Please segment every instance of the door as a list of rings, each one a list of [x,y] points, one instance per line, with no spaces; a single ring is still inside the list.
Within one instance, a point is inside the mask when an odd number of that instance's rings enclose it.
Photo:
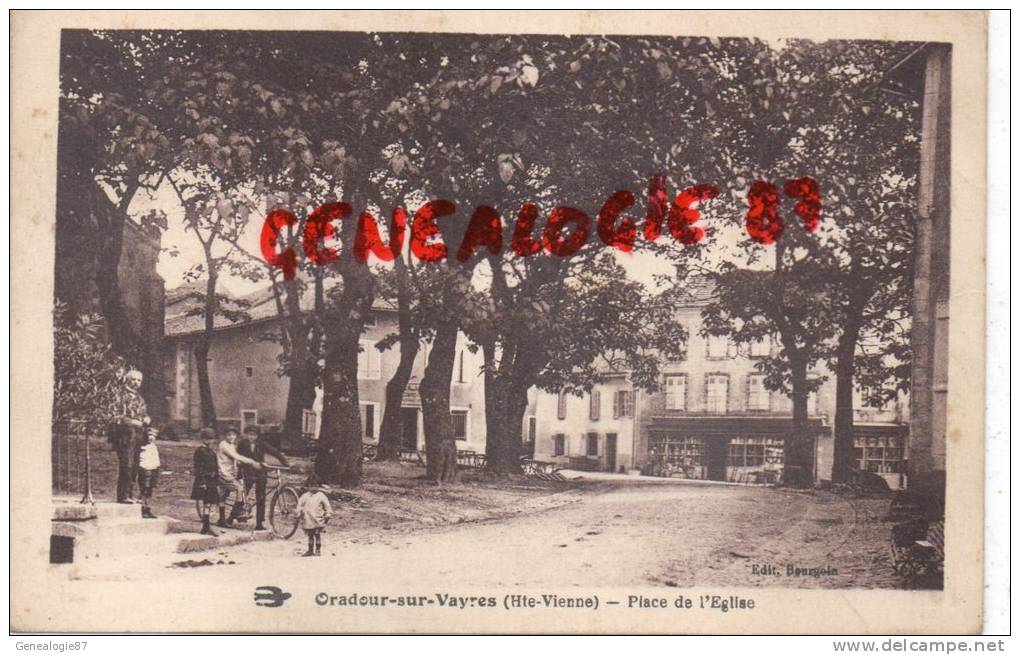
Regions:
[[[605,450],[604,448],[606,471],[611,472],[615,472],[616,468],[617,442],[617,433],[607,433],[605,436]]]
[[[405,450],[417,450],[418,440],[418,408],[401,407],[401,417],[402,429],[400,447]]]
[[[725,481],[729,438],[724,438],[715,437],[706,439],[707,456],[706,458],[707,478],[710,480]]]

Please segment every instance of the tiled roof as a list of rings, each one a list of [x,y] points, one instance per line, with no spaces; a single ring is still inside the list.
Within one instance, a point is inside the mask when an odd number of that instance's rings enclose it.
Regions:
[[[189,315],[190,311],[200,308],[205,295],[205,281],[199,281],[183,285],[167,292],[167,303],[165,315],[164,334],[169,337],[179,336],[201,332],[204,328],[204,318],[201,314]],[[245,320],[234,321],[222,315],[215,316],[214,329],[219,330],[245,326],[255,323],[276,319],[279,315],[271,287],[265,287],[236,298],[248,303],[247,308],[232,304],[228,309],[243,311],[248,315]],[[372,306],[375,311],[392,311],[396,308],[389,299],[377,298]],[[301,305],[302,312],[313,311],[314,303],[313,293],[307,292],[302,294]]]

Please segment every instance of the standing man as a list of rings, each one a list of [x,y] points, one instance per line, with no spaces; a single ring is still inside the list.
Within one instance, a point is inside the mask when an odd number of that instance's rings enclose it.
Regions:
[[[146,403],[139,393],[144,374],[133,368],[125,376],[125,388],[121,413],[116,420],[116,439],[114,444],[118,459],[117,503],[139,503],[133,496],[133,489],[137,476],[139,453],[143,440],[142,435],[144,428],[150,424]]]
[[[261,464],[265,461],[265,454],[270,455],[280,462],[282,466],[288,467],[289,463],[285,456],[268,443],[260,439],[258,427],[254,425],[250,425],[244,428],[245,439],[237,446],[238,453]],[[242,463],[241,471],[245,487],[245,495],[254,484],[256,492],[256,523],[255,530],[265,530],[264,524],[267,478],[267,470],[263,467],[257,469]]]

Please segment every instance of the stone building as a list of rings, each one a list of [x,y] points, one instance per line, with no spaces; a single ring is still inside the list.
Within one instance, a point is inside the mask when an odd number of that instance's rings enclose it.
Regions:
[[[279,374],[279,358],[283,347],[272,337],[281,330],[276,307],[270,290],[262,290],[247,295],[249,320],[235,323],[218,316],[208,362],[210,379],[218,422],[240,428],[253,424],[270,430],[283,425],[290,379]],[[202,331],[203,317],[188,315],[197,302],[193,293],[202,289],[185,287],[168,292],[165,354],[168,404],[173,424],[179,433],[193,433],[202,427],[200,403],[194,346]],[[381,352],[374,346],[383,338],[397,331],[397,318],[394,307],[377,300],[362,337],[359,359],[359,398],[364,439],[369,443],[377,441],[385,407],[385,386],[399,363],[399,343]],[[481,373],[481,353],[471,353],[466,339],[461,334],[451,388],[451,411],[458,448],[484,453],[485,446],[484,390]],[[417,390],[430,351],[426,343],[419,353],[400,411],[404,413],[402,447],[409,449],[424,448],[420,399]],[[303,436],[317,438],[321,413],[321,390],[312,409],[304,411]]]
[[[774,339],[740,347],[725,337],[701,336],[701,310],[708,297],[708,287],[691,285],[690,303],[676,310],[689,335],[686,359],[662,363],[663,377],[658,391],[652,394],[633,387],[625,373],[614,373],[584,396],[538,392],[535,404],[535,458],[567,467],[616,472],[638,470],[648,473],[674,472],[691,478],[730,481],[774,478],[783,467],[783,437],[792,430],[792,403],[786,395],[765,389],[764,375],[755,369],[755,362],[779,348]],[[905,401],[880,410],[865,409],[859,402],[855,417],[855,443],[859,468],[883,476],[893,489],[905,485]],[[833,421],[835,409],[835,378],[830,372],[818,367],[811,375],[824,379],[819,389],[809,396],[808,411],[814,438],[816,480],[830,479],[833,459]]]

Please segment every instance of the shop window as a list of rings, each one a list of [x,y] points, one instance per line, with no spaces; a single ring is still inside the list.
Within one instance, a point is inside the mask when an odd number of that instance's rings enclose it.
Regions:
[[[566,455],[566,439],[563,433],[553,435],[554,456],[562,456]]]
[[[601,402],[601,395],[599,390],[596,389],[591,391],[590,398],[590,420],[595,421],[600,420]]]
[[[714,374],[706,376],[706,411],[710,413],[723,414],[727,412],[728,404],[729,379],[727,375]]]
[[[881,436],[855,437],[855,455],[858,469],[874,473],[904,473],[903,448],[903,438],[895,436]]]
[[[665,376],[665,409],[673,411],[686,411],[686,388],[687,376],[683,374],[669,374]]]
[[[734,439],[729,443],[728,458],[727,465],[733,467],[755,467],[762,466],[765,461],[765,444],[755,442],[747,443],[752,440]]]
[[[455,440],[459,440],[462,441],[467,440],[467,430],[468,410],[451,410],[451,415],[453,427],[453,433]]]
[[[657,455],[661,457],[662,463],[680,466],[694,466],[699,467],[705,465],[705,442],[703,438],[690,436],[668,435],[652,443]]]
[[[765,374],[752,374],[748,376],[747,403],[747,407],[748,411],[767,411],[770,407],[770,398],[768,389],[765,386]]]
[[[598,444],[598,433],[590,432],[586,436],[586,455],[590,457],[597,457],[599,453]]]

